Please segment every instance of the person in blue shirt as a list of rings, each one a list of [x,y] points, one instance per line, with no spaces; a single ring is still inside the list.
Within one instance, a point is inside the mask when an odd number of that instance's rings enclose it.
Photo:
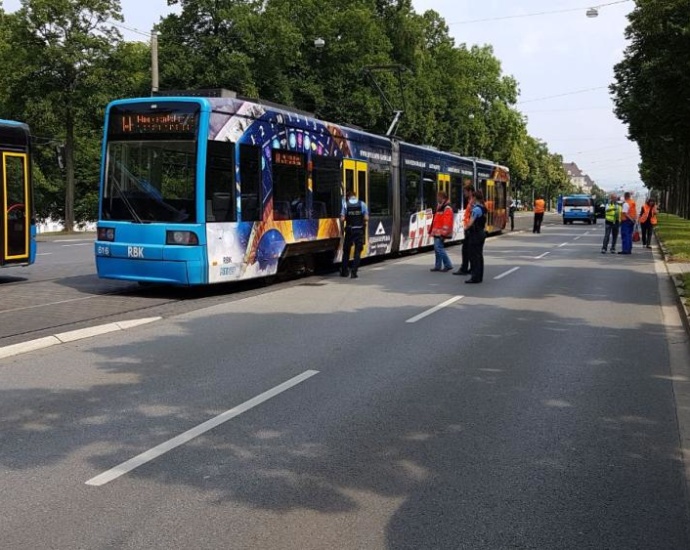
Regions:
[[[345,229],[345,235],[341,268],[341,276],[346,277],[350,275],[352,279],[358,278],[358,271],[360,263],[361,255],[363,249],[366,226],[369,220],[369,214],[367,206],[364,202],[358,199],[353,191],[349,191],[347,195],[347,200],[343,205],[341,213],[341,221],[344,225]],[[354,246],[354,256],[351,269],[350,270],[349,263],[352,246]]]
[[[469,221],[464,226],[466,237],[468,241],[471,275],[470,279],[464,281],[468,284],[478,284],[483,282],[484,264],[483,250],[486,238],[486,230],[487,210],[485,206],[483,192],[477,189],[474,193],[474,201]]]

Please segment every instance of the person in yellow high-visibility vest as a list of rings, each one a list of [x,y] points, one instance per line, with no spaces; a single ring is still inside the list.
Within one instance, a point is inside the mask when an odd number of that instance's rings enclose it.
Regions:
[[[615,254],[622,212],[622,208],[618,201],[618,197],[614,194],[612,194],[606,207],[605,214],[605,234],[602,249],[602,254],[606,254],[609,242],[611,239],[611,244],[610,253]]]

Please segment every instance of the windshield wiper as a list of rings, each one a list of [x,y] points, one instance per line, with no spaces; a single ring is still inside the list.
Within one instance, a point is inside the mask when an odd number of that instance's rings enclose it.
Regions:
[[[114,186],[131,215],[136,223],[143,224],[143,221],[134,208],[129,200],[125,195],[119,184],[113,174],[110,174],[110,181]]]
[[[160,190],[146,181],[135,176],[122,162],[118,162],[118,166],[127,178],[142,192],[149,198],[153,200],[169,212],[175,215],[175,221],[181,222],[190,217],[189,214],[174,207],[166,202],[162,195]]]

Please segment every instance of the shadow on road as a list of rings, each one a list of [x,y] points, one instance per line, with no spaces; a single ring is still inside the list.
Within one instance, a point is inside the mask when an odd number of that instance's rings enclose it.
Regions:
[[[46,470],[88,447],[91,465],[101,472],[265,390],[267,381],[278,383],[309,368],[322,374],[300,387],[292,398],[279,398],[127,475],[172,487],[191,487],[229,515],[244,507],[286,514],[304,510],[332,516],[353,512],[387,516],[386,543],[389,549],[456,548],[688,548],[685,499],[670,373],[656,351],[665,337],[664,326],[645,322],[634,329],[592,325],[581,318],[481,305],[457,311],[476,320],[473,330],[430,335],[423,350],[407,333],[425,328],[401,326],[383,343],[380,332],[362,335],[355,349],[339,339],[346,326],[358,323],[359,312],[290,314],[212,313],[201,321],[178,320],[170,334],[121,345],[101,345],[79,360],[97,365],[100,380],[88,389],[70,389],[71,385],[1,390],[0,468],[19,471]],[[372,308],[367,313],[385,318],[417,313],[412,307]],[[383,364],[375,346],[399,349],[395,364]],[[93,489],[83,488],[84,502],[102,506]],[[449,356],[446,350],[451,337],[462,355]],[[227,339],[219,341],[214,326],[226,328]],[[264,346],[257,346],[256,330],[264,331]],[[504,325],[504,335],[485,329]],[[302,343],[291,340],[296,333],[306,335]],[[285,522],[299,521],[299,516],[285,516]],[[509,350],[500,344],[511,336]],[[308,534],[309,521],[300,526]]]

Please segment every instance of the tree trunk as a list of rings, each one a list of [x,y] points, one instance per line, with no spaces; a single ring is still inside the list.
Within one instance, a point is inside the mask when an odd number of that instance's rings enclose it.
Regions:
[[[74,114],[71,106],[68,106],[66,113],[66,133],[65,156],[66,177],[65,198],[65,212],[64,219],[65,231],[69,232],[73,230],[75,221],[74,210],[75,184],[74,151]]]

